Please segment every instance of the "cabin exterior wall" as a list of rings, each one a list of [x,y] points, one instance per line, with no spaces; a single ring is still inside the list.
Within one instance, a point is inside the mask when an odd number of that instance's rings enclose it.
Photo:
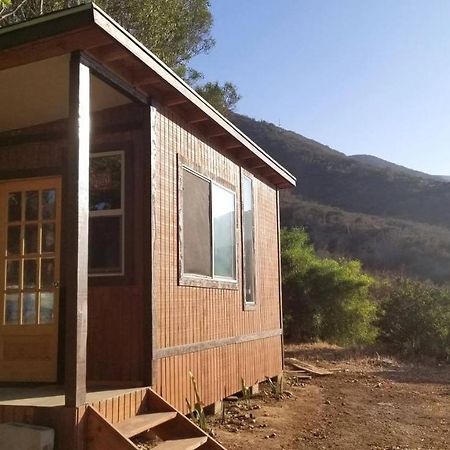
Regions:
[[[241,226],[238,207],[237,243],[238,247],[237,269],[238,283],[237,289],[223,289],[208,287],[194,287],[178,285],[179,254],[178,249],[178,174],[180,157],[185,165],[226,183],[236,191],[237,205],[241,205],[240,192],[241,168],[185,123],[182,119],[166,109],[157,108],[155,129],[156,135],[156,197],[153,209],[156,215],[156,238],[154,252],[154,285],[156,308],[156,354],[166,355],[168,348],[172,350],[171,355],[157,360],[156,390],[179,409],[186,410],[185,397],[189,398],[192,392],[189,371],[197,378],[203,402],[209,404],[241,389],[241,377],[249,385],[277,375],[282,371],[282,346],[280,313],[278,219],[277,189],[253,176],[255,204],[256,258],[256,308],[244,311],[242,285]],[[243,341],[252,336],[255,340],[225,345],[224,339],[234,337],[242,337]],[[197,351],[190,353],[182,349],[176,355],[178,347],[198,343]],[[268,331],[266,339],[256,339],[258,334]]]

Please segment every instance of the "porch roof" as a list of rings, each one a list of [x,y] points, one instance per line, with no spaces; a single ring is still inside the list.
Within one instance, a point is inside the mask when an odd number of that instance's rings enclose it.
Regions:
[[[172,109],[178,114],[186,118],[188,123],[215,144],[231,158],[237,161],[252,172],[260,176],[281,189],[295,186],[296,181],[295,177],[206,101],[157,57],[119,25],[95,4],[87,4],[45,15],[29,21],[0,29],[0,70],[57,56],[75,51],[82,51],[130,85],[136,94],[150,102],[156,102]]]

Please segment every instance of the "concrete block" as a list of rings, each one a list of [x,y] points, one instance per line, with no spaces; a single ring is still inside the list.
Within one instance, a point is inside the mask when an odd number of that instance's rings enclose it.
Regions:
[[[7,423],[3,424],[0,424],[0,450],[54,450],[54,430],[50,428],[20,423]]]
[[[260,388],[259,383],[258,383],[254,384],[254,385],[250,387],[252,397],[253,396],[259,394],[260,390]]]
[[[218,401],[204,408],[206,414],[209,415],[217,415],[222,414],[223,408],[223,403],[222,401]]]

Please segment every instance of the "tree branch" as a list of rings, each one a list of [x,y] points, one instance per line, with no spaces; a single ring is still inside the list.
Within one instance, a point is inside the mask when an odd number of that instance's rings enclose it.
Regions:
[[[0,14],[0,21],[2,21],[6,19],[11,16],[15,15],[23,6],[28,0],[23,0],[14,10],[2,16]],[[3,10],[2,11],[3,13]]]

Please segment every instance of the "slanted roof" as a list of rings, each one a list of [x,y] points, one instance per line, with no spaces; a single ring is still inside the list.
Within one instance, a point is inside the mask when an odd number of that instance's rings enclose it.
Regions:
[[[0,29],[0,70],[49,58],[76,51],[83,51],[128,83],[140,94],[149,99],[153,99],[186,118],[188,123],[216,144],[231,157],[253,172],[280,188],[295,187],[296,178],[214,108],[158,58],[125,30],[95,4],[86,4],[80,6],[45,15],[29,21],[6,27]]]

